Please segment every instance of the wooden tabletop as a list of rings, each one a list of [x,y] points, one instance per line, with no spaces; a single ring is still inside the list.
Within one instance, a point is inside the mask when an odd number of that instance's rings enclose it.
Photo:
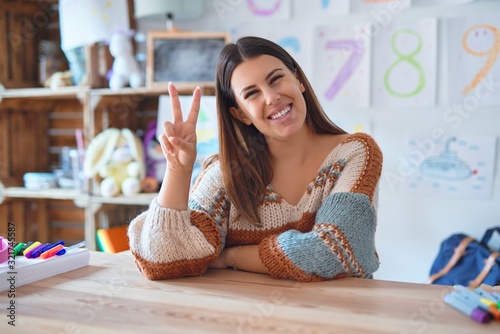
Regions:
[[[15,299],[9,298],[4,291],[0,296],[0,333],[79,333],[275,333],[454,333],[500,333],[500,322],[478,324],[442,301],[443,296],[450,288],[441,286],[350,278],[318,283],[303,283],[274,279],[268,276],[227,269],[209,270],[204,276],[164,281],[150,281],[141,276],[136,269],[130,253],[110,254],[91,252],[90,266],[17,288]],[[12,300],[16,301],[15,328],[9,325],[6,308]]]

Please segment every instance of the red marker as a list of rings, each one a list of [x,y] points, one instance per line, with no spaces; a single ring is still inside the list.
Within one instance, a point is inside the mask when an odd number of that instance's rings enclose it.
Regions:
[[[41,258],[43,259],[47,259],[57,254],[60,250],[64,249],[64,245],[60,244],[48,250],[40,255]]]

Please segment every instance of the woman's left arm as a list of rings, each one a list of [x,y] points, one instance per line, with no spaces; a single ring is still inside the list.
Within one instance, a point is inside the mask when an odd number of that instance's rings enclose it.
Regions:
[[[305,233],[295,230],[289,230],[280,234],[267,237],[259,244],[259,254],[263,264],[271,275],[278,278],[291,279],[302,281],[320,281],[350,276],[355,277],[370,277],[379,268],[379,260],[375,249],[376,209],[375,199],[382,166],[382,154],[378,146],[372,138],[365,134],[351,135],[350,140],[341,147],[341,165],[338,169],[335,184],[317,212],[312,230]]]

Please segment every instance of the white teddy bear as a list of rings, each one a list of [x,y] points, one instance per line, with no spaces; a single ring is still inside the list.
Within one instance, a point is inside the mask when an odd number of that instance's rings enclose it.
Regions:
[[[145,166],[143,146],[138,136],[128,129],[121,129],[111,128],[105,130],[99,134],[92,140],[87,148],[84,161],[84,172],[86,177],[91,178],[98,176],[99,188],[101,196],[106,197],[112,197],[121,193],[125,195],[132,195],[141,192],[141,182],[145,176]]]
[[[114,59],[111,76],[109,82],[109,87],[113,90],[117,90],[128,85],[133,88],[141,87],[142,83],[141,73],[138,65],[133,55],[133,50],[132,45],[128,37],[122,33],[114,33],[111,37],[109,45],[109,50]]]

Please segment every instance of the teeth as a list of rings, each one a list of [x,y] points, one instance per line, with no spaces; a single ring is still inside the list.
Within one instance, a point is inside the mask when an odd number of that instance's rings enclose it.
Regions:
[[[271,116],[271,119],[276,120],[276,119],[284,117],[290,110],[290,106],[287,106],[286,108],[279,112]]]

